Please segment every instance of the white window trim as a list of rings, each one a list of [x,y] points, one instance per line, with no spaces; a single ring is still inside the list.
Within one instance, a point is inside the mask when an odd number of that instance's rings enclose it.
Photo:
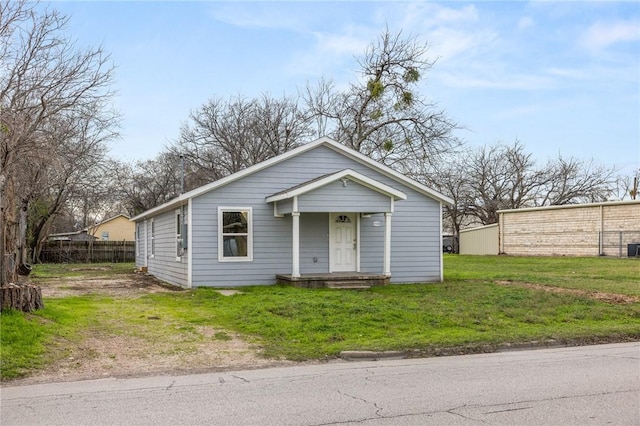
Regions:
[[[218,262],[249,262],[253,261],[253,211],[251,207],[218,206],[218,224],[217,228],[218,234]],[[248,211],[247,252],[247,257],[224,257],[224,244],[222,224],[223,222],[223,212],[227,212],[231,211]]]

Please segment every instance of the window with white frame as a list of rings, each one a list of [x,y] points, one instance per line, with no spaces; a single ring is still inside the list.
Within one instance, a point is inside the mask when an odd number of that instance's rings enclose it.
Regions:
[[[180,209],[176,210],[175,218],[176,240],[176,260],[180,260],[184,253],[185,246],[184,245],[184,234],[183,236],[184,230],[184,219],[181,207]]]
[[[252,214],[252,208],[218,207],[218,245],[219,261],[252,261],[253,255]]]

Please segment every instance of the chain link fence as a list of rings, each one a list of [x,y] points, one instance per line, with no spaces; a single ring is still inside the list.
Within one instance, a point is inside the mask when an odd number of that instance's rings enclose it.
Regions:
[[[606,231],[599,233],[599,241],[600,255],[604,256],[625,257],[640,257],[640,231]]]

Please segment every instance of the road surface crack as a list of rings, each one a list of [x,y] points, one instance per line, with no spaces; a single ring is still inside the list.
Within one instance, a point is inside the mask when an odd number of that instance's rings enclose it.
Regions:
[[[341,395],[346,396],[355,400],[361,401],[367,404],[373,405],[375,409],[375,415],[378,417],[384,417],[380,412],[384,409],[375,402],[371,402],[365,399],[352,395],[346,393],[339,390],[336,391]]]
[[[465,419],[474,421],[475,422],[486,423],[485,421],[461,414],[461,413],[456,412],[456,410],[464,409],[469,407],[469,406],[465,404],[465,405],[442,411],[443,412],[461,417]]]
[[[250,383],[250,381],[240,376],[235,375],[231,374],[231,378],[232,377],[236,378],[244,382],[245,383]]]
[[[491,414],[516,411],[523,410],[525,410],[535,408],[531,406],[528,407],[512,408],[500,410],[490,411],[483,413],[486,414]]]

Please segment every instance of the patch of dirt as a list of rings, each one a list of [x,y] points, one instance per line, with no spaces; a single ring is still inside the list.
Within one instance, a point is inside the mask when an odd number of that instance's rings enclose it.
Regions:
[[[39,280],[38,285],[41,286],[43,297],[55,298],[93,294],[98,294],[110,296],[129,297],[139,297],[146,294],[153,293],[180,291],[184,291],[182,288],[166,284],[149,275],[140,273],[135,274],[119,275],[115,277],[103,276],[89,277],[52,278],[44,280]],[[83,269],[80,268],[76,271],[85,270],[95,271],[96,269],[87,268]]]
[[[586,290],[565,288],[529,283],[524,282],[506,281],[496,281],[496,284],[508,286],[516,286],[539,290],[560,294],[567,294],[585,297],[604,302],[615,304],[628,304],[640,302],[640,297],[635,296]]]
[[[268,360],[259,355],[260,348],[249,344],[233,333],[209,327],[199,326],[193,331],[198,338],[190,342],[151,341],[134,335],[110,334],[95,335],[90,334],[76,343],[66,341],[53,344],[62,345],[55,350],[65,354],[60,360],[42,370],[33,373],[27,377],[11,381],[12,386],[40,383],[83,380],[111,377],[127,377],[164,374],[179,374],[236,369],[259,368],[280,365],[293,365],[293,362]],[[48,298],[95,294],[135,299],[149,293],[185,291],[183,289],[165,284],[146,274],[131,274],[114,277],[70,278],[55,278],[39,281],[46,305]]]

